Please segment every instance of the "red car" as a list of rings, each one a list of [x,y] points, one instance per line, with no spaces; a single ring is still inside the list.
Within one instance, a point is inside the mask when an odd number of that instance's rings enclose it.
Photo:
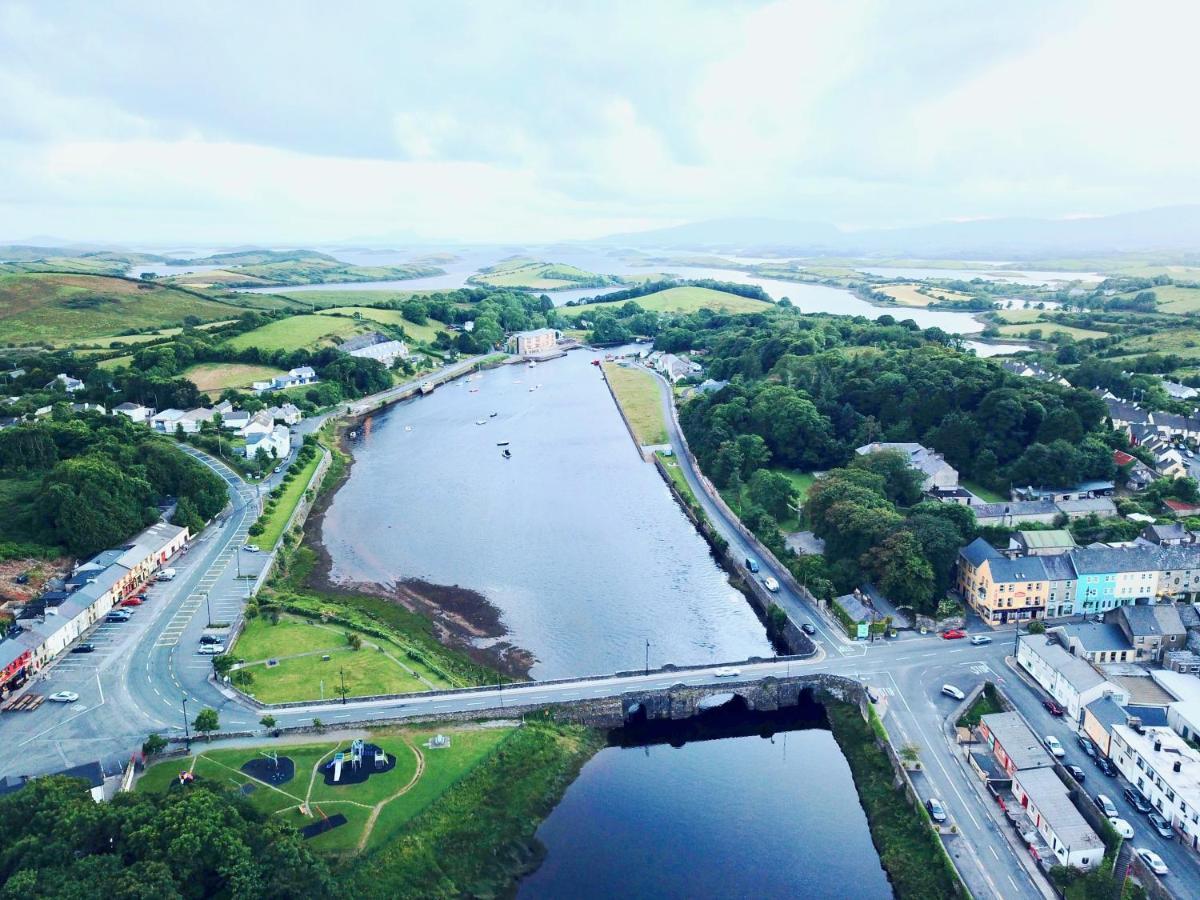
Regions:
[[[1052,716],[1061,717],[1065,714],[1065,709],[1052,700],[1048,699],[1043,701],[1042,705]]]
[[[139,606],[143,603],[142,599],[136,596],[132,596],[122,601],[120,605],[123,607],[134,607]]]
[[[961,639],[966,637],[966,633],[964,631],[957,629],[951,629],[942,633],[942,638],[947,640],[956,639]]]

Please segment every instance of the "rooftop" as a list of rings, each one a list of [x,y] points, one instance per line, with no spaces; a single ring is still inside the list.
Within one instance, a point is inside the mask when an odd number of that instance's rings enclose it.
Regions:
[[[977,567],[985,560],[999,558],[1003,555],[982,538],[977,538],[961,550],[959,554],[973,566]]]
[[[1076,544],[1069,531],[1065,529],[1053,529],[1051,530],[1023,530],[1018,532],[1018,540],[1030,549],[1074,548]]]
[[[1011,501],[996,503],[972,504],[971,508],[974,510],[977,518],[997,518],[1003,516],[1011,516],[1014,520],[1036,516],[1058,515],[1058,507],[1051,499],[1025,501]]]
[[[1081,693],[1103,684],[1106,679],[1083,659],[1069,653],[1047,635],[1030,634],[1019,637],[1020,643],[1042,659],[1072,685],[1076,692]]]
[[[1088,652],[1131,650],[1131,646],[1118,626],[1109,623],[1099,622],[1086,622],[1082,623],[1071,623],[1052,627],[1050,631],[1061,632],[1065,637],[1077,639],[1084,649]]]
[[[1200,679],[1193,675],[1164,669],[1156,670],[1151,671],[1151,676],[1155,682],[1166,690],[1176,701],[1200,701]]]
[[[1144,727],[1142,735],[1125,725],[1115,725],[1111,732],[1142,757],[1163,781],[1167,783],[1190,808],[1200,807],[1200,753],[1172,729],[1158,726]],[[1176,764],[1180,764],[1180,772],[1173,771]]]
[[[1114,725],[1127,723],[1129,714],[1122,706],[1109,697],[1102,697],[1087,704],[1086,708],[1107,731]]]
[[[1053,760],[1040,741],[1017,712],[990,713],[981,717],[981,721],[988,729],[1017,769],[1049,767],[1053,765]]]
[[[1058,840],[1073,852],[1090,849],[1103,850],[1103,843],[1072,801],[1067,788],[1052,768],[1018,772],[1015,778]]]

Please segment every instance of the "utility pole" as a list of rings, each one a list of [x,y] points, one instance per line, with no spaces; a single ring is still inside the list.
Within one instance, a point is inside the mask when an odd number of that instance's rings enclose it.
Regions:
[[[185,732],[185,746],[188,751],[190,751],[190,735],[189,726],[186,708],[187,702],[187,695],[182,695],[183,717]]]
[[[204,594],[208,618],[208,627],[213,627],[213,618],[211,609],[210,596],[209,591],[205,589]]]

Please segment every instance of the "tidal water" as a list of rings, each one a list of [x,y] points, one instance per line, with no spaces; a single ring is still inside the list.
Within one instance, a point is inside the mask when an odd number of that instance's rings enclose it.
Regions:
[[[542,679],[640,668],[645,664],[648,640],[650,665],[738,659],[772,653],[763,627],[741,594],[733,588],[651,464],[642,461],[589,354],[576,352],[533,368],[517,365],[486,371],[478,380],[454,382],[370,418],[356,442],[354,470],[325,515],[322,536],[335,580],[389,584],[408,578],[475,589],[500,609],[512,643],[535,654],[532,676]],[[503,459],[498,441],[508,441],[512,457]]]

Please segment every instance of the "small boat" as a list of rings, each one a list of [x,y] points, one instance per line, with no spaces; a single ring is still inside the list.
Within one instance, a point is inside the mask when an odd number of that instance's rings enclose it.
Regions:
[[[469,391],[469,392],[474,393],[478,392],[480,390],[477,388],[471,388]]]
[[[510,444],[510,440],[505,440],[497,442],[497,446],[502,447],[506,447]]]
[[[601,361],[598,358],[591,361],[591,365],[599,367],[601,365]]]
[[[479,419],[481,420],[476,420],[475,424],[480,426],[486,424],[486,420],[484,419]]]
[[[435,385],[430,381],[426,381],[421,384],[419,389],[421,394],[427,394],[431,393],[434,389]]]
[[[497,417],[498,413],[498,412],[494,411],[489,414],[489,418],[493,418]]]
[[[535,368],[537,364],[535,360],[530,360],[527,364],[528,369],[529,368]]]
[[[508,459],[512,457],[511,451],[506,447],[502,452],[502,458]]]
[[[413,427],[410,423],[409,425],[405,425],[405,426],[404,430],[407,432],[411,432],[413,429]]]
[[[529,390],[529,392],[534,392],[536,389],[536,387],[530,387]]]

